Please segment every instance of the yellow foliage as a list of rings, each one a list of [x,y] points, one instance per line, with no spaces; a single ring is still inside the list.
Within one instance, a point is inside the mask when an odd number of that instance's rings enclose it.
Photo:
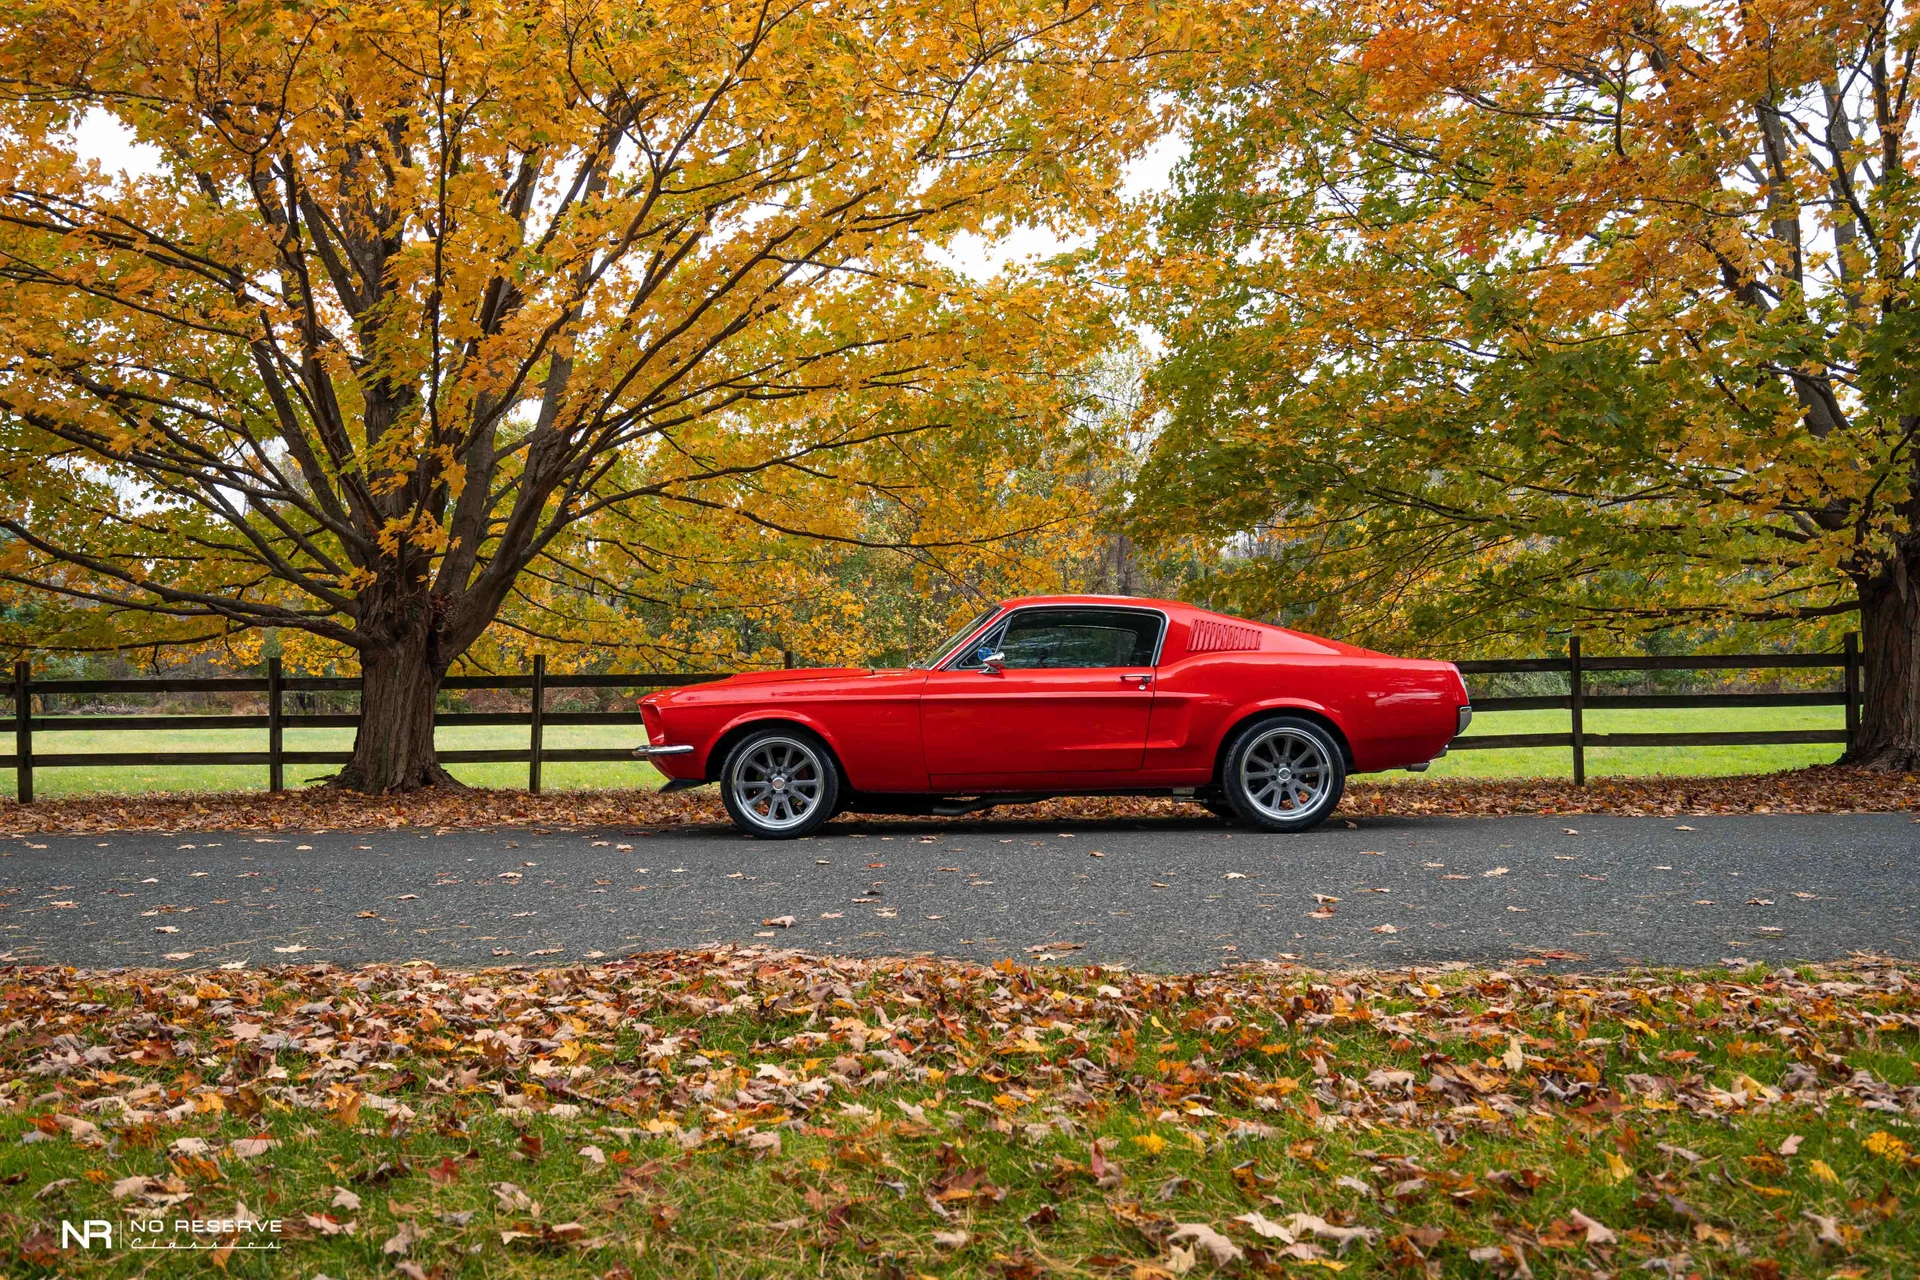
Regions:
[[[1172,36],[1153,7],[1128,0],[982,0],[774,7],[591,0],[359,0],[317,8],[243,0],[49,0],[0,23],[0,530],[0,603],[13,645],[188,644],[271,626],[290,664],[345,671],[373,652],[416,655],[427,680],[463,658],[490,667],[549,651],[566,664],[677,667],[860,656],[877,595],[913,597],[901,649],[1002,590],[1068,585],[1104,446],[1085,429],[1088,370],[1123,337],[1094,281],[1073,264],[1044,263],[978,280],[948,265],[947,246],[1030,223],[1072,233],[1120,217],[1120,166],[1160,128],[1149,77]],[[119,134],[137,160],[126,174],[90,161],[80,139]]]

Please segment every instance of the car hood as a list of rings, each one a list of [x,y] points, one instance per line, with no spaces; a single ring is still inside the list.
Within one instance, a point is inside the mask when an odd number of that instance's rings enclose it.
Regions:
[[[790,682],[801,682],[821,679],[854,677],[874,674],[874,668],[803,668],[739,673],[708,685],[707,687],[755,685],[760,686]]]

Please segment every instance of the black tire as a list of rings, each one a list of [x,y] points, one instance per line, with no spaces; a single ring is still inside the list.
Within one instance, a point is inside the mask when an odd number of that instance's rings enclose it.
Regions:
[[[764,839],[794,839],[811,834],[838,813],[843,785],[834,755],[816,735],[797,726],[769,725],[748,732],[730,749],[717,780],[730,819],[741,833]]]
[[[1344,789],[1345,755],[1332,733],[1317,722],[1299,716],[1275,715],[1254,721],[1237,732],[1224,756],[1219,784],[1225,800],[1240,821],[1266,831],[1291,832],[1308,830],[1322,822],[1337,806]]]

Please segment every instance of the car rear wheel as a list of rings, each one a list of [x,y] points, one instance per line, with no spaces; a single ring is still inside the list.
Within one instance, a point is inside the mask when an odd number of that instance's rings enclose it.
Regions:
[[[1336,808],[1344,787],[1344,754],[1332,735],[1321,725],[1301,717],[1273,716],[1249,724],[1236,735],[1226,754],[1220,781],[1224,798],[1240,820],[1263,830],[1286,832],[1307,830],[1324,820]]]
[[[818,738],[802,729],[770,727],[750,732],[733,747],[721,768],[721,793],[730,818],[741,832],[766,839],[790,839],[808,835],[827,822],[840,806],[841,779],[832,755]]]

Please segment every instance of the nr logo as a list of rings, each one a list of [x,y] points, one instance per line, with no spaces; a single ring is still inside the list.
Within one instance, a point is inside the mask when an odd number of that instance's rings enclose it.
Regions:
[[[90,1250],[97,1244],[110,1249],[113,1241],[113,1222],[106,1220],[85,1220],[77,1226],[73,1222],[62,1220],[61,1245],[63,1249],[76,1246]]]

